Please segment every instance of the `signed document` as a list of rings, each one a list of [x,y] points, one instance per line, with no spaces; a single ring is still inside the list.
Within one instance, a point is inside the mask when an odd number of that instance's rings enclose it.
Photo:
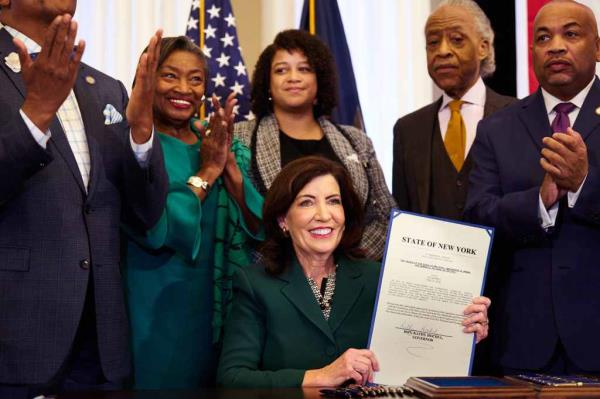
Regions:
[[[493,229],[393,210],[389,228],[386,253],[383,261],[376,303],[369,340],[369,347],[378,358],[381,371],[375,374],[375,383],[396,385],[404,384],[410,376],[468,376],[470,372],[475,342],[473,334],[462,333],[463,310],[471,301],[473,297],[481,295],[493,236]]]

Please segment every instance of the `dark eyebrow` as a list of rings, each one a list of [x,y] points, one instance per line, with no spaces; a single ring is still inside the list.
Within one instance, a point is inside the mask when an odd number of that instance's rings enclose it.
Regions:
[[[181,72],[181,70],[177,67],[172,65],[164,64],[159,68],[162,69],[166,69],[171,70],[177,72]],[[195,68],[197,69],[193,69],[189,72],[194,73],[203,73],[203,69],[201,68]]]
[[[562,26],[562,29],[566,29],[574,27],[582,27],[581,24],[575,21],[571,22],[570,22]],[[545,31],[546,32],[550,30],[546,27],[542,26],[536,29],[535,32]]]

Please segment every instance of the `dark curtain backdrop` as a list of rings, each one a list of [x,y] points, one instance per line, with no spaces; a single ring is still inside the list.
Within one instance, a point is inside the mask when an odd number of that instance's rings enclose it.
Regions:
[[[490,20],[495,33],[496,71],[491,77],[485,80],[490,87],[497,92],[505,95],[516,96],[516,52],[515,29],[515,9],[513,0],[475,0],[486,14]]]

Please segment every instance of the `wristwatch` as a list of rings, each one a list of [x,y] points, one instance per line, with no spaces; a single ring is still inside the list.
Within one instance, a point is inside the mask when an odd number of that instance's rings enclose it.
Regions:
[[[205,180],[198,176],[195,175],[188,177],[187,184],[196,188],[200,188],[204,190],[207,193],[210,188],[210,184]]]

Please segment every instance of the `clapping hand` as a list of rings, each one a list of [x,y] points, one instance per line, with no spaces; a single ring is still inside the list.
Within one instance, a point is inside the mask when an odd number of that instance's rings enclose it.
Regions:
[[[156,75],[162,35],[162,30],[158,30],[151,38],[146,52],[140,57],[136,71],[135,78],[135,84],[133,88],[126,112],[126,117],[131,129],[131,134],[134,142],[141,144],[147,142],[151,137],[153,125],[153,112],[151,100],[154,96],[156,81]]]
[[[588,160],[587,147],[580,134],[569,127],[566,133],[555,133],[550,137],[545,137],[543,140],[544,147],[541,152],[542,157],[540,161],[541,166],[557,185],[559,189],[574,192],[578,191],[588,172]]]
[[[204,130],[202,143],[200,153],[203,175],[207,177],[210,182],[216,180],[223,172],[227,161],[232,138],[231,137],[232,130],[229,127],[229,118],[225,109],[221,107],[219,101],[213,93],[212,101],[214,112],[209,121],[208,128]]]
[[[73,88],[77,75],[80,63],[85,47],[84,41],[80,40],[77,46],[74,45],[77,32],[77,24],[68,13],[55,18],[49,27],[40,53],[35,60],[31,58],[24,43],[18,39],[13,40],[19,56],[21,67],[21,74],[27,90],[27,94],[21,109],[35,125],[43,132],[47,131],[58,110]]]

